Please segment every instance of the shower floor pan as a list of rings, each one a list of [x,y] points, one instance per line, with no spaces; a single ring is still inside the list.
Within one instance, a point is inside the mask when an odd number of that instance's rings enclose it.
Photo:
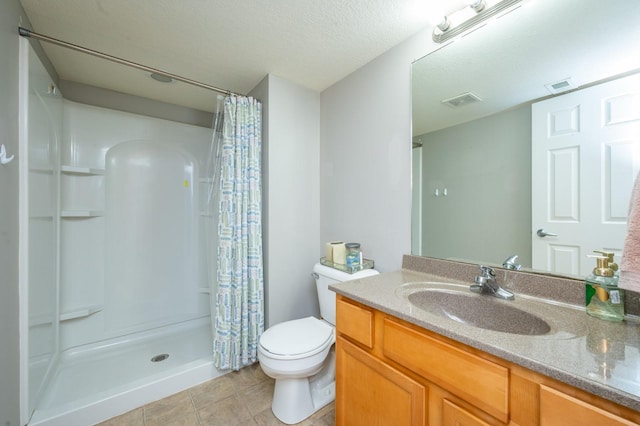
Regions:
[[[66,426],[74,424],[88,425],[97,423],[145,404],[170,395],[223,374],[213,367],[211,326],[209,318],[202,318],[155,330],[107,344],[98,344],[66,351],[63,355],[54,376],[36,408],[28,425]]]

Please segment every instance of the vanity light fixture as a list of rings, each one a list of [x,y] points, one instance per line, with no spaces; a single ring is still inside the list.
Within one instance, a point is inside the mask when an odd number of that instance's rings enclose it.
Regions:
[[[468,5],[443,17],[442,21],[434,28],[432,37],[435,42],[442,43],[459,35],[492,17],[509,12],[519,6],[522,0],[472,0]]]
[[[475,0],[468,6],[472,9],[477,13],[478,13],[484,10],[486,6],[486,1],[484,0]]]

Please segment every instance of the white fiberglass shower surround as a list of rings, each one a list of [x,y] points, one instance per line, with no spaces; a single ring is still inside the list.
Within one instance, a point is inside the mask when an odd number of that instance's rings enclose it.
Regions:
[[[213,223],[206,196],[210,182],[208,161],[212,135],[211,129],[70,102],[62,98],[27,40],[21,40],[21,107],[20,176],[21,398],[22,423],[51,425],[92,424],[220,375],[213,365],[210,296],[211,257],[208,245]]]

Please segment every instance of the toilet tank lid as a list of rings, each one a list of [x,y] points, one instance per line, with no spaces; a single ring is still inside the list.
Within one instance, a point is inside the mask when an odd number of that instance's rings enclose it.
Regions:
[[[323,265],[317,262],[314,266],[313,271],[319,275],[341,282],[358,279],[380,274],[374,269],[364,269],[353,273],[349,273],[345,272]]]

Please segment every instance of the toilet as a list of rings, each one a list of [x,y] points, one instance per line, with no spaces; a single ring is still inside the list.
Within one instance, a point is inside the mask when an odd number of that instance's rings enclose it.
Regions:
[[[335,342],[335,293],[327,288],[330,284],[362,278],[379,274],[374,269],[367,269],[350,274],[317,263],[313,269],[319,300],[321,319],[310,317],[283,322],[269,328],[261,335],[258,350],[258,357],[260,365],[265,374],[275,379],[275,386],[272,407],[273,414],[282,422],[288,424],[298,423],[335,399],[335,352],[333,346]]]

